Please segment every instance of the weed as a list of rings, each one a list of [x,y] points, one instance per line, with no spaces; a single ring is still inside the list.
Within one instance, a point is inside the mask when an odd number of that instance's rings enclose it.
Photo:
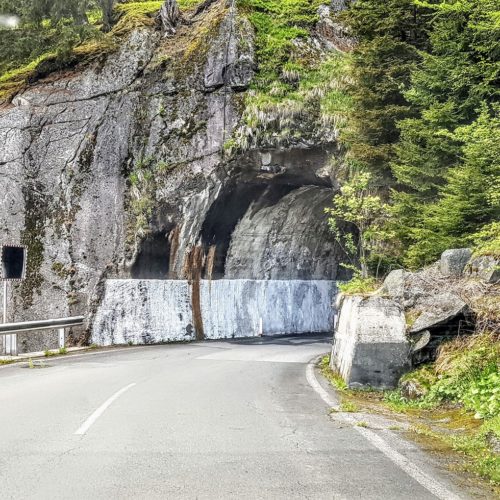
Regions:
[[[62,355],[66,355],[67,353],[68,352],[66,347],[63,347],[59,348],[58,354]]]
[[[366,427],[368,427],[368,423],[364,421],[359,421],[354,424],[358,427],[368,428]]]
[[[343,379],[341,375],[336,372],[332,371],[329,365],[330,360],[330,356],[326,354],[321,360],[319,364],[322,374],[337,390],[341,391],[345,391],[347,388],[347,384]]]
[[[31,370],[32,369],[34,368],[34,364],[32,358],[29,358],[28,361],[28,366]]]
[[[340,406],[340,411],[345,412],[358,412],[359,410],[359,406],[354,403],[350,401],[343,401]]]

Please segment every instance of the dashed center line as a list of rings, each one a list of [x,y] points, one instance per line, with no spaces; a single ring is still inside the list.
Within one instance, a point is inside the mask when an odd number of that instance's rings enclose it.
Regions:
[[[89,429],[106,410],[111,404],[127,391],[131,388],[137,384],[135,383],[131,383],[118,391],[107,400],[89,416],[85,422],[81,425],[75,433],[75,435],[85,435]]]

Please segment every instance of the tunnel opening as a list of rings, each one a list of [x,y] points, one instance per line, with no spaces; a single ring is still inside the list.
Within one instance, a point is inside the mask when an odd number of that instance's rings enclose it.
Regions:
[[[170,245],[167,233],[163,231],[150,234],[141,242],[139,251],[136,259],[131,268],[131,275],[132,279],[168,279],[169,275],[170,259]]]
[[[251,183],[244,184],[233,184],[225,188],[224,192],[212,205],[203,224],[200,236],[207,258],[204,277],[210,279],[220,279],[224,277],[226,260],[233,233],[239,222],[249,210],[254,212],[266,206],[272,206],[298,186],[283,184]]]

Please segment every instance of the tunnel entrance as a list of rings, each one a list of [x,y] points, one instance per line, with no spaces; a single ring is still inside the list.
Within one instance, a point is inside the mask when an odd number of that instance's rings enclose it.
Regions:
[[[250,209],[254,212],[264,207],[273,205],[297,187],[292,185],[259,183],[247,183],[245,184],[233,184],[227,187],[224,192],[214,203],[210,208],[201,230],[201,239],[204,249],[209,261],[206,266],[205,277],[212,279],[220,279],[224,277],[226,260],[233,233],[238,223]]]
[[[140,249],[136,259],[131,268],[131,275],[132,279],[167,279],[169,276],[170,244],[168,240],[168,236],[166,232],[155,232],[144,239],[141,243]]]

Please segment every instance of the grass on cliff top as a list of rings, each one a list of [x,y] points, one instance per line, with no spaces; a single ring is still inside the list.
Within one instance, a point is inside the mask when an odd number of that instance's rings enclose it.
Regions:
[[[30,81],[36,80],[39,75],[45,72],[40,70],[44,65],[52,71],[62,68],[70,64],[110,53],[119,47],[121,38],[137,28],[153,25],[155,16],[164,1],[147,1],[130,1],[117,4],[115,8],[116,22],[111,32],[104,34],[99,29],[102,23],[101,11],[95,9],[88,12],[90,25],[82,42],[73,47],[61,45],[61,41],[56,30],[52,28],[48,22],[44,22],[41,28],[46,32],[44,52],[33,59],[19,64],[0,75],[0,103],[8,100],[19,91]],[[200,0],[177,0],[181,9],[189,9],[197,5]]]

